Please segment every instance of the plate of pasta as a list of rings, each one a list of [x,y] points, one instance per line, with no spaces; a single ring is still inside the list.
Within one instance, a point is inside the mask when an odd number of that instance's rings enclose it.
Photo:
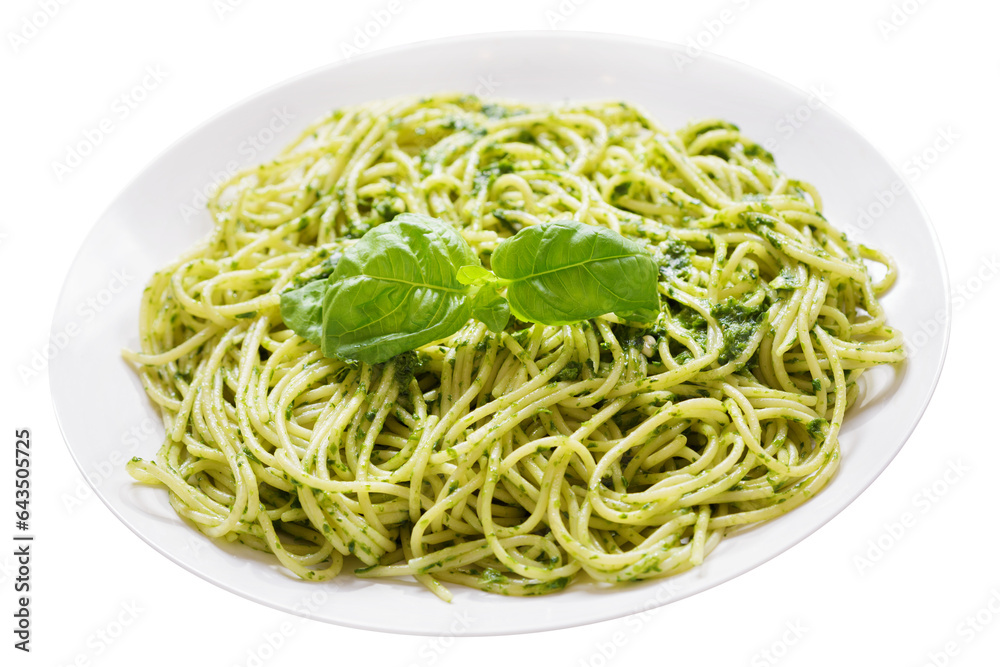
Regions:
[[[323,68],[266,90],[213,118],[174,144],[128,186],[98,221],[69,271],[52,332],[75,331],[66,349],[49,366],[54,405],[70,452],[104,503],[144,541],[191,572],[244,597],[309,618],[360,628],[406,633],[487,635],[545,630],[615,618],[695,594],[754,568],[804,539],[856,499],[897,454],[928,404],[944,360],[950,309],[944,263],[931,224],[893,167],[842,119],[806,94],[751,69],[707,55],[692,59],[678,46],[611,36],[556,33],[513,33],[448,39],[381,52]],[[133,276],[93,320],[80,325],[77,306],[112,274]],[[886,207],[876,197],[887,187],[900,194]]]

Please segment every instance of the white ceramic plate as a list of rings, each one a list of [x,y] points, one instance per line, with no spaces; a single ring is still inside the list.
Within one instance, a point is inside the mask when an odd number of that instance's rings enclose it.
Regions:
[[[619,617],[705,590],[750,570],[794,545],[840,512],[878,476],[904,443],[928,403],[944,359],[950,313],[943,258],[928,220],[896,170],[844,121],[804,93],[744,66],[705,55],[687,62],[683,47],[617,37],[571,33],[529,33],[464,37],[386,51],[315,71],[251,97],[183,138],[140,174],[100,218],[69,271],[53,322],[54,341],[68,341],[50,366],[51,387],[59,423],[72,455],[106,505],[144,541],[186,569],[239,595],[292,613],[352,627],[405,633],[486,635],[547,630]],[[122,346],[137,347],[137,311],[147,277],[206,234],[211,220],[202,208],[206,187],[243,165],[268,159],[313,119],[335,107],[398,95],[446,90],[534,101],[618,98],[640,104],[669,128],[706,115],[726,118],[772,149],[784,171],[815,184],[825,200],[827,215],[864,243],[888,250],[899,262],[901,279],[884,301],[891,323],[907,333],[912,358],[899,373],[882,368],[869,379],[866,399],[854,408],[842,433],[843,457],[840,473],[818,497],[775,522],[727,538],[701,567],[669,580],[624,586],[609,592],[583,584],[544,598],[507,598],[455,587],[456,600],[447,605],[414,583],[355,579],[347,572],[330,584],[306,583],[286,574],[268,558],[243,547],[215,545],[180,520],[169,506],[164,489],[137,486],[122,469],[132,455],[152,456],[163,431],[135,375],[118,355]],[[894,199],[887,207],[876,198],[878,192],[892,192]],[[859,221],[858,210],[869,210],[869,218]]]

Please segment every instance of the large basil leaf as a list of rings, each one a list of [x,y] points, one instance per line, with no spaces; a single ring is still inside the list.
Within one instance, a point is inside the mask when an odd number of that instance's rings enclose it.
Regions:
[[[385,361],[394,356],[452,334],[464,325],[473,313],[467,289],[457,279],[458,268],[464,265],[479,265],[478,257],[452,225],[427,216],[405,213],[369,231],[354,245],[345,251],[329,281],[322,308],[323,329],[322,346],[323,355],[374,363]]]
[[[612,312],[628,320],[647,322],[654,320],[659,312],[659,298],[657,292],[657,266],[652,257],[639,246],[609,229],[570,221],[556,221],[526,228],[499,245],[492,255],[492,269],[499,278],[508,281],[507,296],[512,313],[520,320],[553,325],[570,324]]]

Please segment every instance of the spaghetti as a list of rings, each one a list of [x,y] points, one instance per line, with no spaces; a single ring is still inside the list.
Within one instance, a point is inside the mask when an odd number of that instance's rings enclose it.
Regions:
[[[215,226],[208,239],[151,277],[140,315],[141,352],[125,351],[162,416],[167,437],[154,461],[132,459],[127,468],[138,481],[165,485],[176,512],[205,534],[266,551],[301,578],[319,581],[337,576],[347,555],[357,559],[359,577],[413,577],[447,600],[449,582],[503,594],[528,595],[556,591],[581,574],[601,583],[669,576],[698,565],[730,529],[780,517],[822,489],[839,466],[838,434],[865,368],[904,359],[902,335],[888,326],[877,297],[892,285],[897,271],[888,255],[853,243],[825,219],[816,189],[776,170],[772,156],[728,123],[708,119],[671,132],[633,106],[617,102],[559,105],[488,102],[456,94],[382,101],[341,109],[311,126],[273,161],[236,174],[208,204]],[[609,315],[568,326],[527,325],[514,320],[498,335],[473,319],[449,338],[373,366],[330,358],[283,325],[278,308],[281,292],[330,275],[341,251],[371,228],[407,210],[453,222],[486,266],[497,243],[523,227],[564,218],[607,227],[644,246],[659,263],[660,317],[642,330]],[[884,265],[882,278],[873,280],[865,262]]]

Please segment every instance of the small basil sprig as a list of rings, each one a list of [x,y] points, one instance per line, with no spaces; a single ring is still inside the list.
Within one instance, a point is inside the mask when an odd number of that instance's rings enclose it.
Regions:
[[[608,229],[567,220],[527,228],[500,243],[492,255],[495,274],[482,267],[476,254],[452,225],[424,215],[406,213],[369,231],[357,243],[345,250],[329,280],[318,280],[282,294],[280,308],[285,324],[302,337],[320,346],[325,356],[376,363],[453,334],[473,317],[497,334],[505,328],[512,313],[523,321],[557,325],[572,323],[612,312],[632,321],[652,321],[658,313],[657,268],[653,258],[639,246]]]
[[[297,334],[318,346],[322,347],[323,333],[323,304],[328,285],[327,280],[317,280],[308,283],[300,288],[284,292],[281,296],[280,303],[280,313],[285,324]]]

